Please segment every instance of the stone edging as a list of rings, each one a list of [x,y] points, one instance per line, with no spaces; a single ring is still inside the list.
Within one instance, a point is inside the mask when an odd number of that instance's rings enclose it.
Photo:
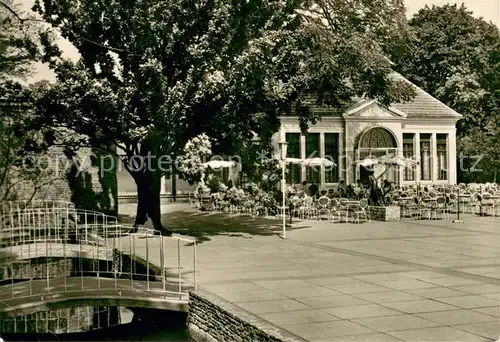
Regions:
[[[189,312],[187,324],[192,339],[198,342],[246,341],[293,342],[303,342],[305,340],[258,317],[232,303],[209,292],[201,290],[190,292]]]

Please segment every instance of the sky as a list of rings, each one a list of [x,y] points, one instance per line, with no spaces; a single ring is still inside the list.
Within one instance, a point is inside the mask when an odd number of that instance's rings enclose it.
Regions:
[[[477,17],[482,17],[486,20],[494,23],[500,28],[500,0],[417,0],[405,0],[408,18],[411,18],[419,10],[427,5],[432,6],[432,5],[441,6],[447,4],[459,4],[464,3],[467,9],[473,12],[473,15]],[[34,66],[34,74],[26,81],[30,83],[44,79],[54,80],[54,75],[47,65],[39,64]],[[61,40],[59,44],[63,52],[65,57],[74,58],[78,56],[75,48],[67,41]],[[17,0],[14,2],[21,4],[27,11],[33,3],[33,0]]]

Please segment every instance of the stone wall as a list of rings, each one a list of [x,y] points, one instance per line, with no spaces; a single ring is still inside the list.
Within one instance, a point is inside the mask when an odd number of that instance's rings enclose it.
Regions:
[[[22,201],[31,200],[37,201],[38,200],[70,201],[71,195],[71,191],[66,177],[66,173],[68,169],[68,161],[62,152],[61,148],[54,147],[49,149],[47,153],[42,154],[32,158],[28,157],[23,161],[22,166],[12,167],[9,176],[9,183],[13,185],[9,193],[8,200],[18,200]]]
[[[6,264],[0,265],[0,280],[12,279],[44,279],[47,275],[47,269],[50,277],[55,277],[70,276],[73,268],[73,259],[58,259],[60,260],[45,261],[37,263],[36,260],[29,262],[14,262],[11,264]]]
[[[191,338],[195,341],[200,342],[245,341],[253,342],[256,341],[276,342],[281,341],[304,341],[303,339],[275,326],[270,323],[259,318],[229,302],[219,297],[204,291],[190,292],[190,298],[189,311],[187,323]]]
[[[381,206],[371,206],[370,205],[369,210],[370,219],[376,221],[393,221],[400,220],[401,211],[399,206],[389,206],[385,207]]]
[[[116,160],[108,155],[95,149],[85,148],[80,149],[76,155],[71,158],[66,157],[61,148],[51,148],[48,153],[38,156],[33,165],[26,166],[36,177],[29,176],[29,180],[15,179],[10,179],[10,182],[15,184],[11,192],[15,196],[11,196],[10,200],[32,200],[65,201],[75,203],[76,208],[97,211],[110,215],[116,216],[118,212],[118,194],[116,174]]]
[[[98,150],[85,148],[78,151],[77,155],[74,157],[67,175],[67,181],[71,190],[71,201],[75,204],[76,208],[94,211],[102,212],[108,215],[116,216],[118,212],[118,195],[116,173],[117,160]]]

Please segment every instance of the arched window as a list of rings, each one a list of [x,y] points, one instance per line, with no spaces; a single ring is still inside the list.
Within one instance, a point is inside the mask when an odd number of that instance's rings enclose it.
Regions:
[[[396,141],[392,133],[385,129],[381,127],[375,127],[363,134],[359,143],[359,148],[367,149],[384,148],[396,148],[397,146]]]

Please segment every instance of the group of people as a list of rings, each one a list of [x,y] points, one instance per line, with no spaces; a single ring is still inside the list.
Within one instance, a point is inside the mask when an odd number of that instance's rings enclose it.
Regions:
[[[363,183],[359,178],[355,184],[346,184],[344,180],[340,180],[337,190],[330,190],[328,195],[341,198],[351,198],[356,199],[369,198],[370,205],[376,205],[387,204],[391,197],[395,189],[392,183],[387,179],[383,181],[382,186],[378,186],[378,179],[371,173],[369,176],[369,183]],[[298,188],[297,192],[306,194],[314,198],[318,198],[320,195],[320,190],[317,184],[312,184],[308,185],[306,181],[303,181]]]

